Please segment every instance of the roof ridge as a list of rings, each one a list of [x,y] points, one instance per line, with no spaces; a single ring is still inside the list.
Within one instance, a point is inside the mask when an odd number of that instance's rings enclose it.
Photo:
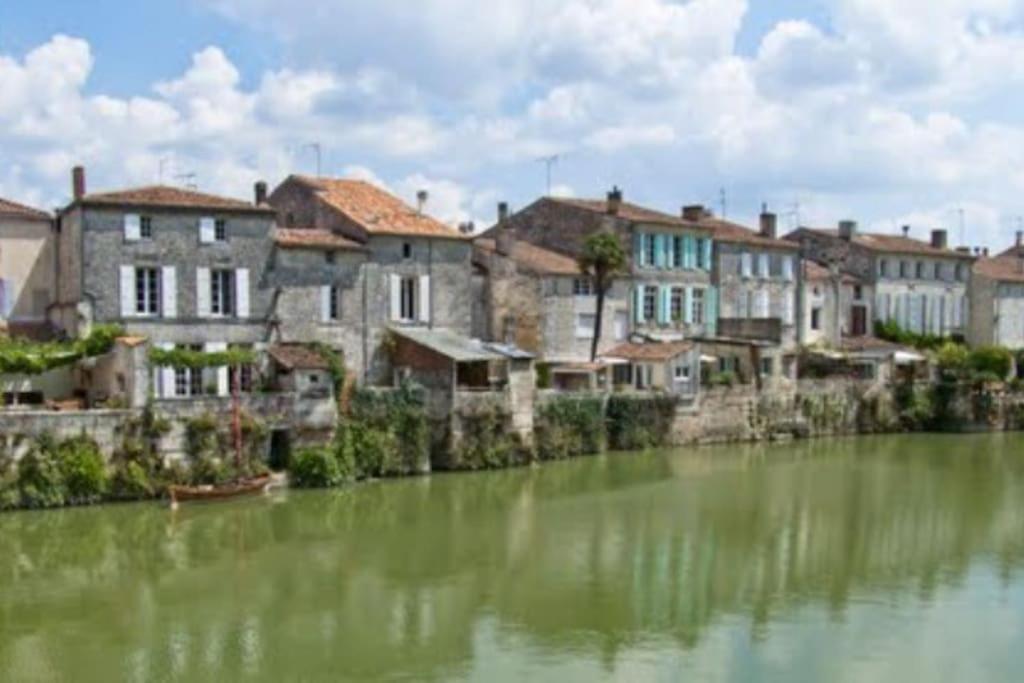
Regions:
[[[27,217],[37,217],[41,219],[50,219],[51,217],[49,213],[43,210],[12,200],[0,197],[0,214],[23,215]]]

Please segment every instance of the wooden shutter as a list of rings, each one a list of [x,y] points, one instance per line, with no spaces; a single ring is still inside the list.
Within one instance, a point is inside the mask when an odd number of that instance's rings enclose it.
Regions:
[[[161,270],[161,313],[163,318],[175,318],[177,315],[177,295],[176,270],[174,266],[163,266]]]
[[[794,278],[793,257],[789,256],[782,256],[782,264],[783,276],[786,281],[792,281]]]
[[[641,268],[644,264],[644,235],[641,233],[634,233],[634,263]]]
[[[250,296],[249,269],[245,268],[237,268],[235,274],[236,317],[246,319],[250,317]]]
[[[704,259],[704,266],[705,270],[711,271],[713,268],[712,260],[713,256],[713,242],[711,238],[703,239]]]
[[[332,287],[328,285],[320,287],[320,321],[325,323],[331,321],[331,309]]]
[[[635,321],[639,324],[645,323],[644,304],[644,295],[645,287],[642,285],[638,285],[634,291],[634,315]]]
[[[197,281],[196,290],[197,312],[198,317],[203,318],[207,318],[211,316],[211,273],[209,268],[201,267],[197,269]]]
[[[124,217],[124,237],[125,241],[133,242],[141,240],[141,217],[136,214],[126,214]]]
[[[706,304],[705,323],[705,333],[710,336],[714,336],[717,334],[718,312],[718,289],[711,287],[706,290],[705,297]]]
[[[154,395],[161,398],[173,398],[175,395],[175,371],[173,367],[168,366],[164,366],[156,369],[155,374],[158,380],[157,385],[154,389]],[[157,344],[158,348],[168,351],[174,350],[175,346],[173,343],[166,342]]]
[[[401,277],[397,274],[393,273],[389,275],[390,305],[390,319],[393,321],[401,321]]]
[[[418,285],[418,312],[419,321],[425,323],[430,323],[431,319],[431,277],[428,275],[420,275]]]
[[[660,288],[659,293],[658,322],[663,325],[667,325],[671,320],[671,287],[662,285]]]
[[[693,287],[686,287],[684,292],[683,313],[683,320],[688,325],[693,323]]]
[[[120,292],[121,314],[122,318],[127,318],[135,316],[136,311],[135,272],[135,267],[128,265],[122,265],[120,268]]]
[[[200,243],[205,244],[209,244],[215,242],[215,219],[211,217],[200,218],[199,229],[199,233]]]
[[[749,278],[752,274],[752,255],[749,253],[743,253],[741,256],[741,273],[742,277]]]

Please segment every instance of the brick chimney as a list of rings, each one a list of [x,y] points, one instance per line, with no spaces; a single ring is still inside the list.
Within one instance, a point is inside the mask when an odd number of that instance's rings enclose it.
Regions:
[[[499,224],[504,223],[508,219],[509,211],[509,206],[507,202],[499,202],[497,206],[497,219]]]
[[[698,222],[706,216],[704,205],[689,205],[682,208],[682,219],[693,222]]]
[[[857,236],[858,225],[856,221],[850,220],[842,220],[838,226],[838,233],[840,238],[845,241],[850,242]]]
[[[1018,230],[1016,233],[1016,241],[1015,245],[1017,249],[1024,247],[1024,230]]]
[[[511,227],[508,223],[508,217],[509,211],[507,202],[500,202],[498,205],[498,223],[495,243],[497,252],[504,256],[510,256],[514,245],[515,239]]]
[[[86,193],[86,181],[85,170],[83,166],[75,166],[72,170],[72,195],[74,200],[80,200]]]
[[[909,238],[911,227],[910,225],[903,225],[902,228],[902,234],[904,238]]]
[[[931,245],[933,248],[946,250],[948,246],[948,231],[941,229],[932,230],[931,237]]]
[[[257,181],[254,186],[254,201],[256,206],[261,206],[267,203],[267,191],[268,190],[266,182],[262,181]]]
[[[607,194],[607,213],[613,216],[617,216],[620,211],[623,199],[623,192],[616,186]]]
[[[763,204],[760,216],[760,233],[762,237],[773,239],[777,239],[777,215],[768,211],[767,204]]]

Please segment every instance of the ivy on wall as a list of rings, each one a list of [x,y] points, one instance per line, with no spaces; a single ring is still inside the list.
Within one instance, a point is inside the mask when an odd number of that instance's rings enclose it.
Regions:
[[[0,374],[38,375],[57,368],[73,364],[84,358],[98,357],[107,353],[113,348],[116,339],[125,333],[121,327],[113,325],[98,325],[85,338],[61,342],[35,342],[19,339],[0,339]]]

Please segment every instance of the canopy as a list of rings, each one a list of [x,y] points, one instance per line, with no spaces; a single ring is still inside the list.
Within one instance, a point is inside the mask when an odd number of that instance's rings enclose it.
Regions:
[[[927,359],[923,355],[913,352],[900,350],[894,353],[894,362],[898,365],[908,365],[926,361]]]

